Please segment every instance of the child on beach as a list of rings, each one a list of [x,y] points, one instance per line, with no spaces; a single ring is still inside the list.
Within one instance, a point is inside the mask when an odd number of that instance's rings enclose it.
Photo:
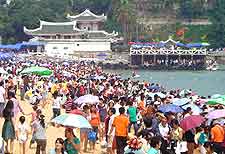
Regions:
[[[40,108],[39,110],[36,105],[35,107],[34,105],[33,110],[35,110],[31,113],[30,114],[32,115],[32,119],[30,124],[31,126],[32,136],[29,147],[30,149],[33,143],[34,145],[35,141],[35,137],[33,127],[34,122],[35,124],[35,120],[36,122],[39,116],[40,116],[42,112]]]
[[[25,123],[25,119],[26,120],[24,116],[21,116],[19,119],[19,123],[16,130],[16,135],[18,142],[19,140],[20,148],[20,154],[25,154],[26,152],[25,153],[26,146],[26,142],[28,138],[28,134],[29,132],[27,123]]]
[[[38,108],[35,104],[32,108],[33,110],[31,113],[27,114],[24,115],[31,115],[31,119],[30,124],[31,124],[35,121],[37,117],[37,112]]]

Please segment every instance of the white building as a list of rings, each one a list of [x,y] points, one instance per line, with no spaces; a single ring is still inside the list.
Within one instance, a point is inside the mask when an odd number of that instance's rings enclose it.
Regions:
[[[67,22],[62,22],[58,23],[56,22],[52,22],[40,21],[40,27],[32,30],[24,27],[24,32],[29,35],[31,35],[36,38],[40,41],[46,42],[45,49],[47,55],[60,57],[75,56],[80,55],[78,56],[86,55],[84,56],[90,55],[88,56],[94,58],[98,52],[111,52],[111,42],[114,37],[119,34],[114,32],[110,33],[102,30],[103,24],[106,20],[108,18],[103,14],[99,16],[94,14],[87,9],[80,14],[75,16],[67,15],[67,18],[71,21]]]

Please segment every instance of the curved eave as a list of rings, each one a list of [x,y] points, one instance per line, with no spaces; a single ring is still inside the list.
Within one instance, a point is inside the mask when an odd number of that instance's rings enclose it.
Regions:
[[[105,31],[87,31],[90,33],[103,33],[105,36],[110,37],[114,37],[118,36],[118,32],[113,31],[112,33],[109,33]]]
[[[67,18],[70,19],[76,20],[76,19],[80,17],[85,16],[85,14],[89,14],[91,16],[97,18],[94,20],[107,20],[107,16],[103,15],[105,14],[99,15],[97,15],[91,12],[90,10],[86,9],[85,11],[77,15],[73,16],[72,16],[69,14],[67,14]],[[78,20],[81,21],[87,21],[85,20]]]
[[[161,41],[161,43],[167,44],[165,43],[171,42],[175,44],[179,43],[179,41],[174,41],[173,39],[169,38],[169,39],[165,41]]]

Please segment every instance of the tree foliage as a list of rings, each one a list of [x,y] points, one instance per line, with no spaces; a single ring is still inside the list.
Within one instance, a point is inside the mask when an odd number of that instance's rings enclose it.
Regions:
[[[149,13],[153,15],[157,12],[166,15],[171,12],[166,10],[176,10],[175,12],[178,18],[192,19],[193,18],[208,17],[208,9],[205,0],[12,0],[9,6],[2,5],[6,0],[0,0],[0,34],[3,38],[3,43],[11,43],[20,42],[29,39],[27,35],[24,34],[23,27],[25,26],[31,29],[39,27],[39,20],[52,21],[52,22],[63,21],[68,21],[65,16],[69,13],[75,15],[83,11],[87,8],[97,14],[106,14],[108,18],[104,26],[106,30],[111,32],[114,30],[120,32],[124,37],[126,42],[136,37],[136,30],[141,26],[137,26],[138,12],[138,6],[143,6],[140,8],[146,7],[144,13]],[[225,5],[224,0],[216,0],[215,5],[210,14],[210,18],[212,22],[211,29],[212,33],[206,36],[215,47],[224,46],[225,41],[224,39],[225,29],[224,25],[225,21],[225,11],[224,13]],[[146,1],[151,3],[151,7],[155,7],[153,13],[147,4],[145,7]],[[204,29],[200,31],[204,34]],[[161,31],[155,32],[160,33]]]
[[[211,44],[213,48],[218,48],[225,47],[225,5],[224,0],[216,0],[215,3],[214,8],[211,10],[210,15],[210,19],[212,23],[212,25],[210,27],[210,32],[209,36],[210,44]]]

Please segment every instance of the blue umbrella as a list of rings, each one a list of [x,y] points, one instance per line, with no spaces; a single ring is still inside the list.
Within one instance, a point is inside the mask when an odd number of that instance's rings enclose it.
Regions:
[[[181,107],[186,110],[189,106],[192,110],[194,115],[199,115],[202,111],[197,105],[193,104],[188,104]]]
[[[190,99],[186,98],[181,98],[183,99],[174,100],[176,101],[172,102],[172,104],[180,106],[182,106],[190,102]]]
[[[159,110],[163,112],[164,113],[169,112],[178,113],[183,112],[183,109],[180,107],[176,105],[172,104],[167,104],[165,105],[161,105],[159,108]]]
[[[158,93],[149,93],[148,95],[153,98],[154,98],[155,95],[159,96],[161,98],[165,98],[166,96],[166,95],[160,92],[156,92]]]

